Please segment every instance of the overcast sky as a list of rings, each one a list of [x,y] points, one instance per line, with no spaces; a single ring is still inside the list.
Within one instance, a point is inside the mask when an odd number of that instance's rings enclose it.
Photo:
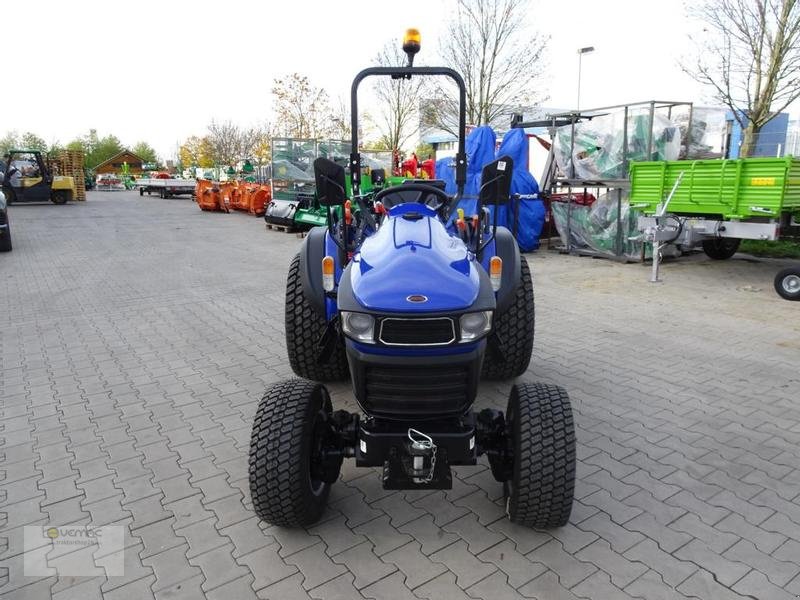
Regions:
[[[369,63],[387,40],[401,37],[406,27],[417,27],[422,33],[422,57],[426,64],[435,64],[440,36],[454,0],[429,0],[413,3],[379,0],[364,2],[298,0],[279,2],[229,0],[225,2],[145,0],[112,3],[106,0],[46,0],[28,6],[13,18],[3,17],[2,40],[7,51],[0,103],[0,136],[8,130],[33,131],[50,143],[55,140],[65,143],[94,127],[100,136],[114,133],[129,147],[142,139],[152,144],[163,158],[174,156],[177,144],[191,134],[202,134],[211,119],[230,119],[245,126],[270,119],[272,78],[296,71],[309,76],[314,84],[325,87],[332,97],[348,98],[353,75]],[[680,70],[677,61],[689,49],[689,34],[698,27],[688,21],[681,0],[556,0],[533,0],[527,19],[531,29],[549,34],[547,72],[539,94],[549,97],[544,106],[574,108],[577,89],[577,47],[594,46],[597,51],[583,58],[582,108],[651,99],[691,101],[708,105],[708,94]],[[28,11],[35,24],[32,30],[23,26]]]

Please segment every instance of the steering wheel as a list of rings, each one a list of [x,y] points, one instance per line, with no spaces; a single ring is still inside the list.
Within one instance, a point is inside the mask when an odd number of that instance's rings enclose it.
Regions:
[[[437,187],[431,185],[419,183],[409,183],[384,189],[377,193],[373,198],[374,202],[381,201],[387,209],[400,203],[407,202],[403,198],[403,192],[417,192],[417,197],[413,202],[424,204],[433,210],[438,211],[446,204],[450,201],[450,196],[443,190]],[[439,202],[434,205],[430,205],[427,201],[430,196],[434,196]],[[397,196],[396,202],[390,199],[391,196]]]

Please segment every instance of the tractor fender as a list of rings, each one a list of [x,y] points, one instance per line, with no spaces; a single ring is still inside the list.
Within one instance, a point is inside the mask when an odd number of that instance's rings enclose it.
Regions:
[[[495,244],[495,253],[503,260],[503,266],[501,280],[501,286],[497,293],[496,302],[496,309],[498,314],[505,311],[515,299],[516,289],[521,276],[520,260],[522,260],[517,243],[510,231],[504,227],[498,227],[496,231]]]
[[[325,255],[325,242],[327,227],[314,227],[308,232],[300,251],[299,272],[303,291],[307,300],[318,314],[324,318],[326,317],[325,294],[322,282],[322,260]]]

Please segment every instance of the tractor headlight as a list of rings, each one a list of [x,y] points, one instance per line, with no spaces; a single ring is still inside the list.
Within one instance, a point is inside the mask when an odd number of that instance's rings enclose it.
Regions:
[[[372,343],[374,342],[374,326],[375,320],[371,315],[357,312],[342,312],[342,325],[344,333],[348,336],[358,341]]]
[[[460,328],[461,332],[460,341],[465,342],[476,340],[490,331],[491,325],[492,311],[483,311],[481,312],[468,313],[461,316],[460,321]]]

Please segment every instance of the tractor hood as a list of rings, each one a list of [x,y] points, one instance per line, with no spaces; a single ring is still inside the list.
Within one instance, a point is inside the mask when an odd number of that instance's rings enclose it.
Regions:
[[[406,203],[393,207],[385,221],[376,233],[364,241],[349,270],[350,284],[354,298],[360,306],[371,311],[384,312],[438,312],[463,310],[472,306],[478,297],[481,285],[481,278],[474,260],[462,240],[449,234],[433,210],[421,204]]]

